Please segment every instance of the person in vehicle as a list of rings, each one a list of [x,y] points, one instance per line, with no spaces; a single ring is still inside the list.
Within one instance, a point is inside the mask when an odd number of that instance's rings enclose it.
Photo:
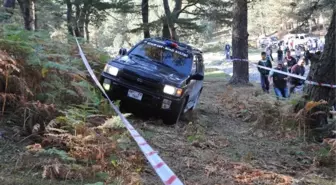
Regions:
[[[269,93],[269,79],[268,81],[269,70],[258,67],[258,70],[260,74],[261,84],[261,86],[264,92]],[[270,60],[266,56],[266,52],[262,52],[261,55],[262,61],[261,59],[258,63],[259,66],[269,67],[267,68],[272,68],[272,65]]]
[[[269,78],[270,84],[273,85],[275,94],[276,94],[277,98],[277,99],[284,98],[288,98],[289,95],[288,88],[287,84],[288,76],[272,70],[271,72],[270,70]],[[288,72],[286,67],[283,65],[283,61],[279,61],[277,67],[274,68],[274,69],[285,72]]]
[[[288,71],[291,72],[291,69],[297,62],[295,58],[291,56],[291,52],[289,49],[286,54],[286,57],[284,59],[284,65],[288,67]]]
[[[301,58],[298,63],[293,66],[291,72],[293,74],[297,75],[304,76],[305,72],[305,68],[304,66],[305,62],[303,58]],[[291,76],[289,80],[290,84],[290,92],[291,94],[294,93],[295,88],[304,84],[304,80],[298,78],[292,77]]]

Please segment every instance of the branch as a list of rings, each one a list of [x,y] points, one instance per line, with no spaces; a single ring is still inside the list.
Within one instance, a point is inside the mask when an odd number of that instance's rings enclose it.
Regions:
[[[189,7],[194,6],[200,2],[200,0],[198,0],[193,3],[188,4],[185,6],[180,10],[176,12],[177,17],[178,17],[180,13],[181,13]]]

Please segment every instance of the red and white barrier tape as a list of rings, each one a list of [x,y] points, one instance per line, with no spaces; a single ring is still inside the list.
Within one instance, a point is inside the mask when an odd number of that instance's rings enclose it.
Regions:
[[[246,59],[229,59],[225,61],[227,61],[231,62],[236,61],[248,62],[252,65],[256,67],[257,67],[268,70],[277,72],[278,73],[282,74],[296,78],[303,80],[305,80],[304,83],[314,85],[323,87],[336,88],[336,85],[323,83],[311,81],[310,80],[306,80],[306,78],[302,76],[297,75],[290,73],[282,71],[267,67],[255,64],[250,62]]]
[[[88,62],[84,54],[76,37],[75,38],[79,51],[81,57],[83,62],[91,76],[94,81],[99,88],[108,100],[112,107],[116,112],[121,119],[124,124],[131,135],[136,142],[143,153],[157,174],[165,185],[184,185],[181,181],[160,157],[158,154],[158,152],[153,150],[153,149],[146,141],[134,128],[119,110],[117,106],[115,106],[111,100],[110,100],[105,91],[99,82]]]

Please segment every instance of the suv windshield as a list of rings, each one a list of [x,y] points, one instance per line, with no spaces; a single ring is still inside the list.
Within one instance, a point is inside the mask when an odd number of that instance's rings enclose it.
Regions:
[[[189,75],[192,67],[192,59],[191,55],[189,55],[173,48],[172,48],[158,44],[153,42],[146,41],[141,43],[132,50],[130,51],[129,55],[132,56],[132,55],[141,58],[145,58],[153,62],[159,63],[178,72],[179,73],[185,75]]]

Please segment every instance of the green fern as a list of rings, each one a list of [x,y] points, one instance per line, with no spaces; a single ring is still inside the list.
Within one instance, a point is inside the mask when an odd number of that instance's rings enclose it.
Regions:
[[[62,159],[64,161],[68,162],[72,162],[76,161],[76,159],[71,157],[69,157],[69,156],[65,151],[56,149],[57,148],[50,148],[52,149],[45,150],[41,152],[42,154],[51,155],[55,155]]]

